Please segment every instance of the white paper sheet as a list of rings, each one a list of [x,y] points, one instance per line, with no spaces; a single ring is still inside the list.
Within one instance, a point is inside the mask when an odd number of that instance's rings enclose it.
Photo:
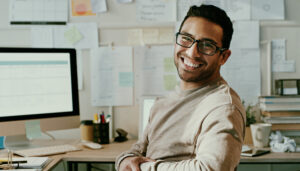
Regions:
[[[142,34],[143,40],[142,38],[143,45],[148,44],[146,45],[150,45],[157,44],[155,45],[164,44],[173,44],[174,42],[175,35],[173,29],[167,28],[147,28],[142,30]]]
[[[136,0],[136,16],[138,21],[143,22],[172,22],[176,21],[176,0],[150,0],[152,1],[146,0]]]
[[[136,77],[139,90],[135,93],[139,96],[147,96],[152,95],[159,96],[164,95],[173,90],[178,83],[179,79],[175,65],[173,61],[174,46],[153,46],[149,47],[134,47],[134,55],[136,71]]]
[[[92,106],[116,106],[133,105],[133,71],[132,48],[130,47],[100,47],[91,50],[91,84]]]
[[[221,0],[221,5],[222,9],[224,9],[231,20],[250,20],[250,12],[251,14],[250,7],[250,0],[226,0],[222,1]]]
[[[260,66],[260,54],[259,49],[232,49],[232,54],[224,66],[221,67],[221,74],[228,83],[238,94],[242,100],[243,100],[248,104],[256,104],[258,100],[258,96],[260,96],[261,85]]]
[[[11,24],[59,24],[57,23],[63,24],[67,23],[68,19],[68,0],[50,0],[52,1],[46,0],[10,0],[10,20]]]
[[[42,47],[48,48],[46,47],[50,48],[54,47],[53,34],[53,29],[50,27],[31,27],[31,46],[34,47],[39,47],[44,48]]]
[[[274,39],[271,41],[272,55],[272,63],[279,63],[286,60],[286,40],[284,39]]]
[[[295,60],[286,60],[288,61],[283,61],[279,63],[273,63],[272,66],[272,72],[296,72],[296,65]]]
[[[83,88],[83,70],[82,61],[83,63],[82,51],[80,50],[76,50],[77,62],[77,70],[78,86],[78,90],[82,90]]]
[[[130,3],[134,0],[117,0],[117,2],[122,3]]]
[[[88,49],[98,47],[98,31],[97,24],[95,23],[71,23],[66,26],[60,26],[54,27],[54,47],[64,47],[68,48],[73,47],[77,49]]]
[[[195,5],[198,6],[202,4],[202,0],[177,0],[177,21],[182,21],[186,15],[190,7],[191,6]]]
[[[284,0],[251,0],[251,8],[252,10],[251,15],[251,19],[256,20],[274,19],[277,20],[283,20],[285,19],[284,12],[284,8],[285,8],[284,4]]]
[[[217,6],[217,7],[222,8],[221,4],[221,0],[203,0],[204,5],[205,4]]]
[[[259,48],[259,22],[257,21],[237,21],[233,23],[234,31],[234,32],[231,43],[231,48]]]
[[[271,41],[272,53],[272,72],[294,72],[296,71],[295,62],[294,60],[286,60],[286,40],[284,39],[274,39]]]
[[[141,29],[131,29],[129,30],[128,31],[128,45],[142,45],[143,43],[143,30]]]
[[[93,14],[94,13],[100,13],[107,12],[107,5],[106,0],[91,0],[91,5]]]

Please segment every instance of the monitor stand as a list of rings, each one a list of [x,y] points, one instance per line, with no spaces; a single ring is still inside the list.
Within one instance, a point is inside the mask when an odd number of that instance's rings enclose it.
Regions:
[[[16,135],[14,136],[6,136],[5,141],[5,148],[12,150],[18,150],[22,149],[33,148],[40,147],[39,145],[31,143],[31,140],[28,140],[26,136],[27,135]]]

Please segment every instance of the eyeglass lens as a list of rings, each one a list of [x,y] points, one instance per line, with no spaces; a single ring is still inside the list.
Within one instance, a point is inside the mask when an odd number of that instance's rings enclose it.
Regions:
[[[198,41],[191,37],[183,34],[178,33],[177,36],[176,43],[184,47],[189,48],[196,42],[197,42],[197,47],[198,51],[204,54],[209,55],[214,55],[216,53],[217,49],[216,45],[213,44],[209,42],[205,41],[198,40]]]

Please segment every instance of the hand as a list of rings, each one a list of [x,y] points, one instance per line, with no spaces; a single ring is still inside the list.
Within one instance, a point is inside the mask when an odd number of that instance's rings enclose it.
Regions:
[[[140,171],[140,164],[144,163],[145,162],[150,162],[150,161],[154,162],[155,160],[148,158],[139,156],[135,156],[133,157],[127,157],[121,162],[119,167],[119,171]]]

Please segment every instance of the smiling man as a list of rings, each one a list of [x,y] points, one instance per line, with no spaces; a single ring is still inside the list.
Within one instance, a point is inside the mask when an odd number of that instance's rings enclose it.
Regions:
[[[212,5],[201,5],[200,7],[192,6],[189,10],[181,25],[178,33],[176,33],[176,40],[174,56],[174,61],[181,80],[179,85],[175,91],[166,97],[158,99],[152,108],[148,124],[146,128],[143,136],[129,151],[125,152],[118,157],[116,161],[116,169],[123,171],[137,171],[141,170],[146,171],[171,171],[200,170],[229,171],[234,170],[237,166],[239,162],[245,127],[245,111],[238,95],[230,87],[220,75],[220,68],[227,60],[231,53],[229,48],[233,30],[231,21],[224,11]]]

